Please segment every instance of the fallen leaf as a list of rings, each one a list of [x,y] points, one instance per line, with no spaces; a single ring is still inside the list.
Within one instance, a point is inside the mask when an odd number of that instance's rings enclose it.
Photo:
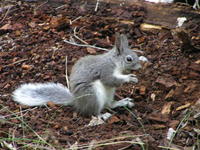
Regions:
[[[166,115],[170,114],[171,110],[172,103],[173,104],[175,103],[173,102],[167,102],[169,103],[165,103],[165,105],[163,107],[161,111],[161,114]]]
[[[59,129],[61,126],[58,124],[56,124],[52,127],[55,129]]]
[[[90,126],[95,126],[106,123],[103,121],[104,120],[100,118],[102,117],[98,117],[92,116],[92,119],[90,121],[88,125],[86,125],[87,127]]]
[[[63,130],[66,131],[68,131],[68,127],[67,126],[63,126]]]
[[[91,54],[96,54],[96,50],[93,48],[87,47],[87,52]]]
[[[200,73],[199,73],[192,71],[190,73],[189,71],[188,77],[191,78],[199,78],[200,77]]]
[[[12,25],[8,24],[4,24],[6,25],[3,25],[0,29],[1,30],[12,30]]]
[[[44,26],[43,29],[45,30],[49,30],[50,28],[50,26]]]
[[[192,109],[194,113],[194,118],[199,118],[200,116],[200,99],[198,99],[194,104],[192,107]]]
[[[195,84],[190,84],[184,89],[184,93],[190,93],[195,90],[195,89],[197,85]]]
[[[145,86],[141,86],[139,90],[140,95],[145,95],[146,93],[146,87]]]
[[[200,72],[200,65],[196,63],[192,63],[189,67],[191,69],[195,71],[196,71]]]
[[[32,68],[32,66],[30,65],[23,64],[22,67],[22,69],[28,70]]]
[[[56,106],[56,104],[54,102],[50,101],[48,103],[47,101],[47,106],[51,107],[52,108]]]
[[[20,23],[16,23],[12,25],[12,29],[15,30],[23,29],[24,27],[24,25]]]
[[[162,84],[163,85],[168,88],[172,87],[173,86],[177,86],[178,85],[176,81],[170,76],[166,77],[168,76],[160,76],[156,79],[156,83]]]
[[[146,40],[145,36],[143,36],[137,39],[138,44],[144,43],[145,39]]]
[[[166,128],[166,125],[160,124],[153,124],[152,127],[156,130],[162,129]]]
[[[8,83],[3,87],[6,89],[10,88],[12,86]]]
[[[144,23],[140,25],[140,29],[144,31],[146,31],[154,29],[160,30],[163,28],[160,26],[149,24]]]
[[[155,114],[151,114],[146,118],[149,120],[161,123],[164,123],[168,122],[168,117],[165,115],[163,115],[159,113],[153,113]]]
[[[184,105],[180,106],[176,108],[176,111],[179,111],[187,108],[191,106],[191,103],[187,103]]]
[[[16,36],[20,36],[21,34],[22,33],[18,30],[16,30],[15,33]]]
[[[110,124],[116,123],[121,121],[120,120],[117,116],[112,116],[108,121],[109,125]]]
[[[176,129],[178,125],[180,122],[179,120],[171,120],[169,124],[169,127]]]
[[[66,17],[52,17],[50,21],[50,27],[58,30],[61,30],[65,28],[69,27],[70,20]]]
[[[27,24],[32,28],[36,27],[36,26],[35,22],[31,22]]]
[[[173,97],[175,92],[172,88],[165,97],[165,100],[169,99]]]
[[[198,60],[194,62],[197,64],[200,64],[200,60]]]
[[[131,20],[121,20],[120,23],[125,24],[127,24],[134,25],[134,21],[133,20],[129,21]]]

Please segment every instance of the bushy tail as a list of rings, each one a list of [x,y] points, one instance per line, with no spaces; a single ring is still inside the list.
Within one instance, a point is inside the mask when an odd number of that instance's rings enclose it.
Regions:
[[[22,85],[13,92],[13,100],[24,105],[33,106],[37,106],[44,105],[51,101],[52,102],[56,104],[72,105],[73,98],[73,94],[71,93],[70,93],[69,89],[61,84],[48,82],[49,83],[32,83],[24,84]]]

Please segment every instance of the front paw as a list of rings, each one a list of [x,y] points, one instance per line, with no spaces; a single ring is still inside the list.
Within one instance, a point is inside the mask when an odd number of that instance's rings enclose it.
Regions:
[[[138,78],[137,80],[136,75],[132,74],[127,75],[129,76],[129,82],[138,83]]]

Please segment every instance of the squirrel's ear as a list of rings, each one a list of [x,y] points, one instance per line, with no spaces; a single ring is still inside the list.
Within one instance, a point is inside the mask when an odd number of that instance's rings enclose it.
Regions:
[[[118,33],[116,33],[115,38],[115,48],[118,55],[122,54],[124,51],[125,50],[128,48],[128,40],[126,36],[127,35],[121,34],[121,35]]]

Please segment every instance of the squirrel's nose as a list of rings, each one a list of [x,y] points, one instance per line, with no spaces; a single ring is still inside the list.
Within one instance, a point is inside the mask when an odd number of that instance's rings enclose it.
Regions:
[[[139,63],[134,66],[134,70],[138,70],[142,68],[141,64]]]

